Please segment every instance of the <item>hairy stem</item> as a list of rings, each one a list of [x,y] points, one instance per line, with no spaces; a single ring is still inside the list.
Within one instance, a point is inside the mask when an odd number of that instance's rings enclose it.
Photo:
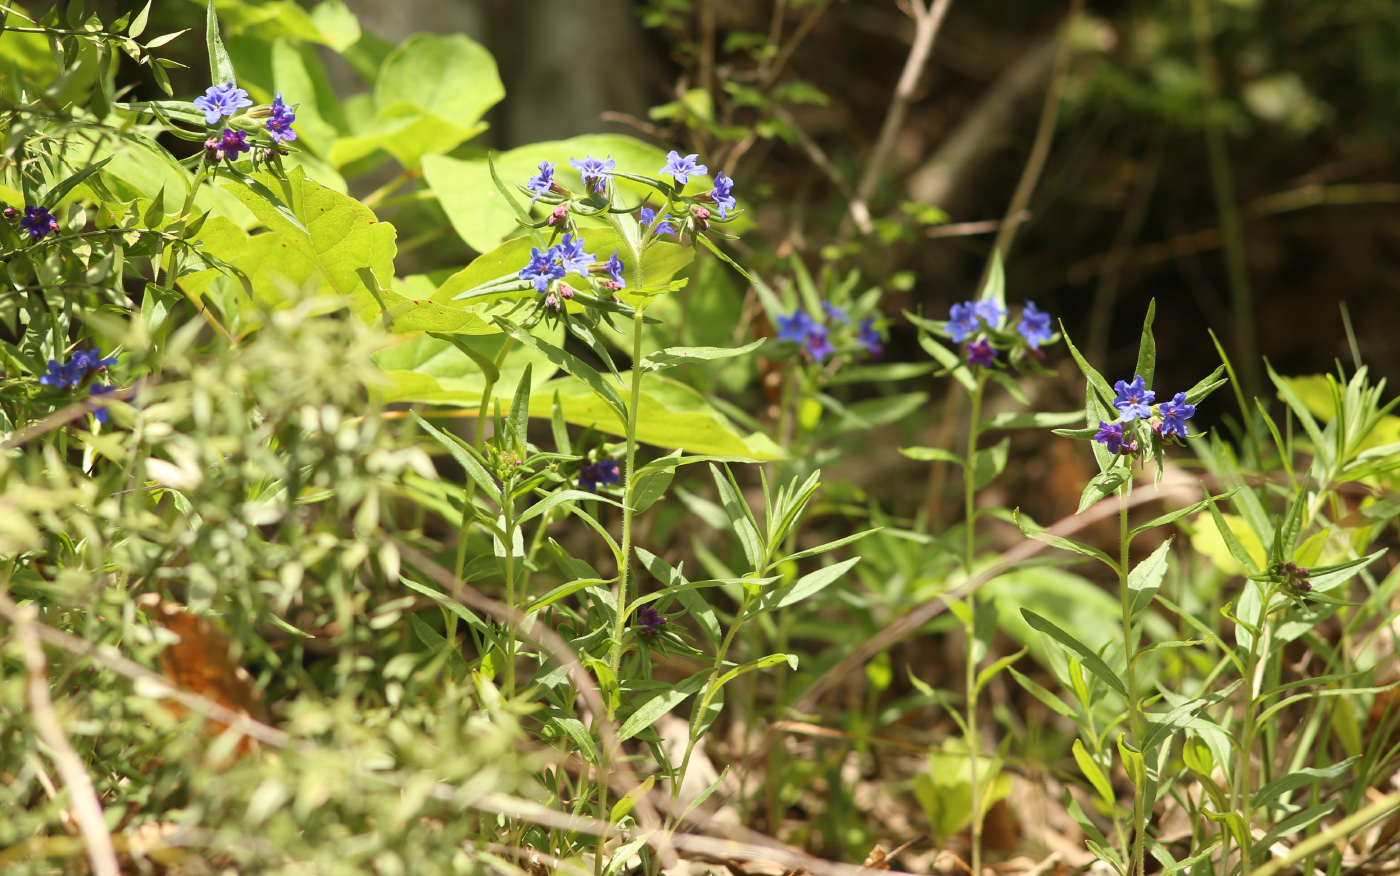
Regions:
[[[978,700],[976,685],[977,669],[977,651],[975,590],[970,590],[966,597],[967,616],[965,642],[966,685],[965,704],[972,807],[971,838],[971,876],[981,876],[983,809],[983,789],[979,774],[980,736],[977,720]],[[980,431],[980,415],[986,379],[984,374],[979,374],[976,389],[971,395],[971,402],[964,482],[965,543],[964,568],[967,579],[971,581],[975,560],[975,490],[975,460]]]
[[[1137,641],[1132,625],[1133,607],[1128,583],[1130,555],[1128,497],[1130,482],[1119,488],[1120,547],[1119,556],[1119,578],[1126,665],[1126,682],[1130,732],[1135,747],[1141,752],[1143,736],[1143,720],[1140,700],[1137,695],[1136,673]],[[1145,821],[1145,787],[1134,778],[1134,800],[1133,804],[1132,849],[1126,849],[1129,873],[1145,876],[1144,847]]]

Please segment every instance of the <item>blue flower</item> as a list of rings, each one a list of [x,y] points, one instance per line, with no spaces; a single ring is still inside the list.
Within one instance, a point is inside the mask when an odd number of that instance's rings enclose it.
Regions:
[[[597,492],[599,488],[619,483],[620,479],[619,465],[615,459],[602,459],[582,467],[579,474],[579,484],[580,488],[589,492]]]
[[[999,328],[1007,312],[1006,308],[993,299],[982,299],[974,303],[974,311],[976,316],[982,320],[988,328],[995,329]]]
[[[48,373],[39,378],[39,384],[61,389],[76,388],[86,374],[82,366],[72,361],[63,364],[51,359],[48,363]]]
[[[590,154],[584,159],[570,159],[570,166],[580,173],[582,183],[585,189],[599,194],[604,191],[606,182],[611,179],[611,173],[616,169],[616,161],[610,158],[605,160],[595,159]]]
[[[575,238],[572,234],[565,234],[560,242],[555,248],[562,262],[562,266],[565,271],[572,271],[583,276],[588,276],[588,266],[596,262],[596,256],[584,252],[585,241],[580,237]]]
[[[620,259],[617,249],[604,266],[613,286],[609,287],[614,291],[625,288],[626,284],[624,277],[625,265]]]
[[[264,125],[272,139],[278,143],[290,142],[297,139],[297,133],[290,127],[296,118],[295,113],[284,103],[280,92],[277,92],[271,108],[271,113]]]
[[[978,340],[968,345],[966,351],[967,359],[970,364],[986,367],[991,367],[999,352],[985,340]]]
[[[1186,403],[1186,393],[1180,392],[1169,402],[1164,403],[1159,406],[1159,410],[1162,420],[1160,433],[1163,438],[1175,436],[1186,437],[1187,431],[1185,420],[1191,418],[1196,410],[1196,406]]]
[[[532,281],[536,292],[542,294],[546,292],[551,281],[561,279],[565,276],[565,269],[559,261],[558,247],[551,247],[543,252],[538,247],[532,247],[530,259],[526,266],[519,271],[519,279]]]
[[[104,371],[108,366],[117,364],[118,359],[114,357],[102,358],[100,348],[94,348],[90,350],[79,350],[74,352],[69,363],[75,365],[85,373],[98,373]]]
[[[668,153],[666,165],[657,172],[662,175],[672,175],[679,187],[686,185],[691,174],[702,176],[708,174],[707,166],[697,164],[698,154],[693,154],[683,157],[673,150]]]
[[[1119,454],[1124,444],[1123,424],[1118,422],[1108,423],[1101,421],[1099,425],[1099,430],[1093,440],[1104,445],[1111,454]]]
[[[1150,407],[1155,399],[1155,392],[1145,388],[1144,380],[1140,375],[1136,375],[1133,382],[1117,381],[1114,387],[1118,395],[1112,405],[1121,412],[1120,418],[1121,422],[1129,422],[1140,417],[1147,418],[1151,415]]]
[[[554,184],[554,176],[555,162],[542,161],[538,166],[539,173],[529,179],[525,187],[533,193],[532,204],[536,202],[540,196],[550,191]]]
[[[247,91],[236,87],[232,81],[223,85],[212,86],[206,90],[205,96],[193,100],[193,105],[204,112],[206,124],[213,125],[217,123],[224,117],[235,115],[239,109],[253,105],[253,101],[249,99]]]
[[[116,391],[117,386],[113,385],[109,386],[105,386],[100,384],[94,384],[90,389],[90,397],[95,397],[112,393]],[[97,422],[104,424],[108,422],[109,413],[105,405],[96,406],[92,411],[92,415]]]
[[[26,230],[31,238],[39,238],[51,232],[55,233],[59,231],[58,221],[47,209],[41,206],[27,206],[23,217],[19,220],[19,224]]]
[[[873,357],[878,358],[883,355],[884,345],[882,336],[874,327],[874,316],[867,318],[860,323],[857,340]]]
[[[1034,349],[1039,349],[1040,344],[1049,341],[1053,335],[1050,315],[1038,310],[1034,302],[1028,300],[1025,304],[1021,320],[1017,326],[1017,330],[1030,346]]]
[[[845,310],[834,305],[827,301],[823,301],[822,306],[828,318],[844,325],[849,322],[849,317]]]
[[[667,234],[676,234],[675,230],[668,220],[674,219],[673,215],[668,213],[662,221],[656,225],[654,232],[656,235]],[[646,227],[652,224],[655,220],[655,212],[651,207],[643,206],[640,210],[639,223],[642,227]]]
[[[810,356],[813,361],[820,363],[829,355],[835,352],[834,346],[830,343],[828,330],[825,326],[814,324],[808,328],[806,340],[803,345],[803,350],[806,355]]]
[[[722,171],[715,176],[714,187],[710,195],[717,208],[721,220],[727,219],[727,211],[737,207],[737,201],[731,194],[734,183],[733,179],[725,176]]]
[[[980,330],[980,326],[977,318],[976,305],[972,302],[964,302],[951,306],[950,317],[946,327],[954,343],[962,343],[968,336]]]
[[[235,160],[242,153],[251,151],[252,147],[247,141],[247,134],[243,131],[235,131],[225,128],[220,138],[209,138],[205,143],[206,148],[212,152],[212,156],[215,161],[221,161],[225,159]]]
[[[801,344],[805,342],[811,329],[815,324],[811,317],[803,310],[799,309],[790,316],[778,316],[778,323],[779,327],[778,340],[790,341]]]

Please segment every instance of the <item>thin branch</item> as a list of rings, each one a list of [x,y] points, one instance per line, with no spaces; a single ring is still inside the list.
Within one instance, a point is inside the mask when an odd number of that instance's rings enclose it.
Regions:
[[[1032,215],[1029,210],[1025,210],[1005,220],[986,220],[951,224],[931,227],[926,232],[926,236],[933,239],[975,235],[997,231],[1007,223],[1018,224],[1029,220]]]
[[[121,876],[111,835],[107,829],[102,805],[78,753],[68,739],[56,714],[50,694],[46,662],[40,638],[36,630],[37,610],[34,606],[19,607],[5,594],[0,594],[0,607],[13,610],[13,625],[23,653],[27,676],[27,688],[32,722],[40,739],[48,748],[63,781],[70,793],[71,803],[87,848],[93,871],[98,876]]]
[[[804,17],[786,44],[782,48],[760,83],[759,90],[766,92],[775,82],[796,49],[800,45],[823,14],[831,5],[834,0],[822,0],[819,6]]]
[[[910,11],[915,20],[915,37],[870,158],[856,189],[856,196],[850,205],[849,215],[864,236],[873,233],[868,204],[904,124],[910,106],[951,0],[932,0],[932,7],[925,7],[922,0],[911,0]]]
[[[853,200],[857,197],[849,184],[819,145],[805,132],[787,109],[779,105],[773,105],[772,110],[773,114],[793,131],[794,137],[815,165],[824,172],[846,199]]]
[[[1051,148],[1063,90],[1073,55],[1073,50],[1070,32],[1083,9],[1084,0],[1071,0],[1070,10],[1060,36],[1049,87],[1047,91],[1032,151],[1006,213],[1008,219],[1026,209],[1037,185]],[[1005,222],[996,239],[995,249],[1005,261],[1016,232],[1018,225]]]

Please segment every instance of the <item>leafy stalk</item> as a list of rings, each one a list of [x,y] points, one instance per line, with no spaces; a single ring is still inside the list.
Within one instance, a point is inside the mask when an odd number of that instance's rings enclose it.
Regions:
[[[978,703],[977,672],[976,604],[974,591],[969,591],[965,597],[967,609],[965,642],[966,686],[965,702],[967,743],[969,760],[972,810],[971,837],[972,874],[981,874],[983,803],[983,787],[979,774],[980,738],[977,720]],[[976,455],[980,432],[980,415],[986,381],[985,373],[979,373],[975,390],[971,395],[970,421],[964,469],[965,552],[963,562],[966,579],[971,582],[975,560],[975,529]]]

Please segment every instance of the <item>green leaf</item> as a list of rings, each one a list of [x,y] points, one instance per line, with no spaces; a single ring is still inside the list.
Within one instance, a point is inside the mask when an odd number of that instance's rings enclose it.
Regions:
[[[707,675],[707,671],[692,676],[680,685],[662,692],[639,707],[618,729],[617,738],[618,743],[624,742],[651,726],[702,686]]]
[[[769,668],[786,663],[794,671],[798,665],[798,656],[791,654],[779,653],[766,656],[757,660],[737,667],[728,671],[718,679],[715,685],[716,690],[722,687],[739,676],[756,670]]]
[[[731,348],[709,347],[673,347],[664,349],[645,356],[642,361],[642,368],[647,371],[657,371],[687,362],[698,361],[707,361],[737,357],[748,353],[763,345],[766,339],[760,339],[741,347]]]
[[[1013,513],[1013,520],[1023,535],[1043,542],[1057,548],[1100,560],[1117,572],[1118,567],[1117,563],[1101,550],[1090,545],[1070,539],[1054,535],[1045,530],[1037,528],[1033,529],[1026,525],[1020,518],[1019,509]]]
[[[634,485],[629,488],[630,498],[629,503],[636,515],[642,513],[664,495],[674,476],[674,469],[665,469],[650,472],[634,478]]]
[[[793,582],[774,589],[765,596],[761,610],[766,611],[788,607],[811,597],[839,579],[858,563],[862,557],[857,556],[807,574]]]
[[[533,505],[520,515],[516,520],[517,524],[523,524],[529,520],[542,515],[561,504],[584,501],[598,501],[618,507],[622,507],[621,503],[602,495],[581,490],[567,489],[551,494],[541,501]]]
[[[417,638],[430,652],[445,655],[447,666],[453,678],[460,681],[469,671],[465,660],[456,646],[441,635],[416,614],[411,614],[410,624]]]
[[[1032,679],[1018,671],[1013,667],[1008,667],[1008,671],[1019,684],[1043,704],[1058,714],[1073,721],[1077,721],[1078,717],[1075,711],[1057,696]]]
[[[41,205],[51,210],[55,209],[66,195],[90,176],[101,169],[112,161],[113,156],[109,156],[99,161],[81,169],[54,186],[44,195]]]
[[[1348,771],[1361,758],[1350,757],[1329,767],[1319,768],[1305,768],[1297,770],[1270,782],[1255,792],[1252,805],[1257,809],[1268,804],[1285,793],[1310,785],[1323,779],[1337,778]]]
[[[1031,627],[1049,636],[1077,656],[1086,669],[1093,673],[1121,695],[1127,697],[1127,690],[1124,683],[1099,655],[1071,635],[1043,617],[1026,609],[1022,609],[1021,614]]]
[[[984,431],[1003,429],[1042,428],[1053,428],[1065,426],[1083,420],[1083,413],[1078,410],[1068,412],[1048,412],[1022,413],[1008,412],[995,415],[983,422],[980,428]]]
[[[655,776],[648,776],[645,780],[627,792],[612,808],[609,818],[612,823],[617,824],[630,813],[639,799],[649,793],[655,782]]]
[[[798,552],[783,558],[780,562],[793,562],[833,550],[862,539],[867,536],[880,531],[884,527],[878,527],[850,535]]]
[[[518,229],[515,214],[492,184],[488,164],[484,158],[464,160],[433,155],[423,159],[424,176],[428,184],[437,195],[455,230],[466,243],[478,252],[488,253]],[[576,179],[570,180],[569,160],[591,154],[597,157],[611,156],[622,170],[653,170],[665,164],[665,152],[633,138],[617,135],[589,135],[561,141],[541,142],[518,148],[495,156],[496,169],[507,183],[524,182],[538,171],[540,161],[555,162],[558,179],[577,189]],[[646,194],[655,195],[655,191],[629,181],[618,181],[618,187],[630,203],[639,203]]]
[[[583,578],[565,583],[553,589],[528,606],[525,610],[527,614],[536,612],[560,600],[576,593],[594,586],[606,586],[616,579]]]
[[[415,412],[413,416],[418,425],[443,446],[464,469],[476,484],[490,498],[499,505],[503,504],[502,494],[494,479],[480,462],[457,440],[434,427]]]
[[[215,8],[215,0],[208,0],[206,11],[206,42],[210,68],[210,80],[212,84],[219,85],[237,82],[236,74],[231,60],[220,36],[218,20]]]
[[[517,450],[523,454],[528,450],[528,425],[531,390],[531,378],[532,366],[528,365],[518,382],[507,419],[507,427],[513,433]]]
[[[1113,401],[1116,397],[1116,393],[1098,371],[1087,362],[1074,345],[1061,322],[1061,332],[1074,360],[1092,387],[1097,393],[1105,406],[1111,406]],[[1095,424],[1091,417],[1090,425]]]
[[[445,154],[487,128],[479,119],[505,95],[493,56],[484,47],[464,35],[417,34],[402,43],[390,53],[380,68],[374,91],[374,117],[365,130],[336,142],[329,152],[332,165],[338,168],[383,148],[407,168],[416,168],[425,157]],[[479,252],[491,248],[472,245]]]
[[[940,448],[926,447],[898,448],[901,454],[913,460],[926,462],[939,461],[947,462],[966,467],[966,462],[964,458],[955,453]]]
[[[939,364],[949,371],[954,378],[970,393],[975,393],[977,389],[977,381],[972,375],[970,370],[960,356],[936,340],[925,332],[921,331],[919,335],[919,343]]]
[[[1155,298],[1150,301],[1144,322],[1136,366],[1135,375],[1143,378],[1145,387],[1151,388],[1155,372],[1156,346],[1152,331],[1152,325],[1155,314]]]
[[[1131,594],[1131,612],[1134,617],[1150,605],[1160,587],[1168,567],[1168,557],[1173,538],[1169,538],[1154,550],[1150,556],[1135,567],[1129,573],[1127,585]]]
[[[1202,500],[1189,506],[1171,511],[1134,528],[1129,533],[1130,540],[1143,532],[1174,522],[1179,519],[1199,512],[1207,507],[1207,500]],[[1223,501],[1229,498],[1234,494],[1235,490],[1231,490],[1214,497],[1214,501]]]
[[[974,488],[980,490],[989,484],[1004,471],[1008,459],[1010,439],[1006,438],[991,447],[977,451],[972,462]]]
[[[1072,753],[1082,772],[1098,792],[1101,798],[1106,804],[1113,805],[1116,799],[1111,783],[1098,765],[1089,754],[1079,739],[1074,739],[1072,746]]]
[[[566,351],[497,316],[497,322],[510,337],[542,354],[558,367],[580,381],[611,407],[625,427],[628,411],[617,388],[594,368]]]

